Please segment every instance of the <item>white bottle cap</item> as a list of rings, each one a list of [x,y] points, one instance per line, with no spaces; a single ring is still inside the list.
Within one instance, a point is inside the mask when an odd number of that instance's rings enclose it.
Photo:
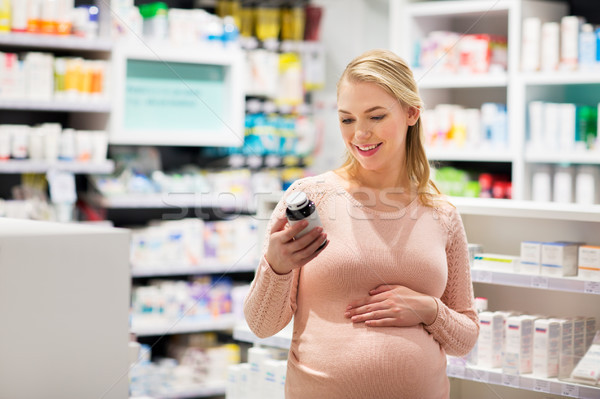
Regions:
[[[290,195],[288,199],[286,200],[288,208],[293,211],[293,210],[297,210],[303,207],[308,201],[308,199],[305,193],[301,191],[300,191]]]

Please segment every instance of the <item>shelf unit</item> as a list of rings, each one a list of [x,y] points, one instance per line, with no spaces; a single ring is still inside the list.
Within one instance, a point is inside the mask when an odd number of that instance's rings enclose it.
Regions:
[[[106,100],[91,101],[61,100],[52,99],[52,101],[30,100],[2,100],[0,102],[0,109],[5,110],[33,111],[46,112],[58,112],[81,113],[106,113],[110,112],[111,103]]]
[[[161,394],[153,396],[153,398],[158,399],[192,399],[202,397],[221,396],[225,394],[225,382],[217,384],[202,385],[183,390],[178,390],[174,392],[166,394]]]
[[[174,320],[148,319],[146,320],[134,317],[132,321],[131,332],[135,334],[139,337],[152,336],[158,336],[191,333],[230,330],[234,328],[235,320],[233,314],[225,314],[211,319],[199,319],[192,317],[184,317]]]
[[[542,378],[533,377],[532,375],[510,375],[502,373],[501,369],[488,369],[465,364],[463,359],[454,359],[449,359],[447,370],[448,376],[467,381],[510,387],[526,391],[558,395],[569,397],[592,399],[600,397],[600,387],[589,386],[556,379]]]
[[[227,265],[217,262],[191,266],[185,265],[163,266],[158,267],[140,266],[141,267],[132,266],[132,277],[136,278],[168,276],[182,276],[208,274],[242,273],[247,272],[254,272],[256,268],[256,264],[235,264]]]
[[[600,236],[600,206],[583,207],[571,204],[542,204],[529,201],[486,199],[449,198],[461,214],[469,242],[478,242],[489,252],[518,255],[521,241],[530,239],[543,240],[560,240],[568,237],[574,241],[593,240]],[[600,321],[600,282],[587,281],[574,277],[562,278],[471,269],[476,296],[489,297],[491,310],[515,309],[526,312],[564,316],[571,315],[573,309],[577,309],[578,314],[594,316]],[[556,379],[536,378],[529,374],[517,376],[503,374],[500,369],[486,369],[465,364],[464,359],[448,358],[447,374],[460,385],[460,392],[455,392],[456,384],[451,391],[451,397],[490,399],[498,397],[492,389],[482,391],[469,384],[491,384],[519,389],[510,392],[511,398],[520,399],[531,398],[535,391],[539,394],[548,393],[584,398],[596,398],[600,396],[600,387],[593,387]],[[288,349],[292,338],[292,322],[274,336],[262,339],[255,336],[244,322],[235,326],[233,333],[235,339],[257,345]],[[274,195],[258,205],[263,214],[273,207],[279,197]]]
[[[59,161],[53,162],[30,160],[8,160],[6,161],[0,161],[0,174],[29,173],[45,173],[51,170],[55,170],[85,174],[108,174],[114,172],[114,163],[111,159],[103,162],[97,162]]]
[[[225,195],[216,197],[212,194],[190,193],[161,193],[159,194],[132,194],[118,195],[107,197],[97,194],[90,194],[87,198],[91,203],[97,206],[108,209],[122,209],[143,208],[147,209],[196,208],[217,208],[242,212],[250,212],[255,208],[245,200],[237,199],[230,195]]]
[[[569,14],[566,2],[529,0],[507,0],[455,1],[429,1],[417,3],[406,1],[390,1],[390,48],[410,61],[415,59],[414,50],[416,41],[435,30],[447,30],[465,33],[487,33],[505,35],[508,40],[508,67],[505,75],[436,75],[434,71],[414,71],[425,102],[429,108],[442,103],[458,104],[467,107],[479,107],[484,101],[503,102],[507,104],[509,141],[512,158],[503,160],[511,165],[513,198],[520,200],[530,199],[532,194],[530,189],[534,165],[541,163],[556,165],[561,164],[581,164],[598,165],[600,158],[595,153],[573,154],[537,154],[526,151],[527,137],[527,104],[532,101],[599,103],[600,74],[596,71],[587,71],[542,73],[520,72],[521,48],[521,29],[524,18],[535,16],[544,21],[560,21],[561,17]],[[433,149],[432,160],[471,162],[497,162],[497,155],[486,159],[485,155],[466,151],[451,151],[441,154],[439,150]],[[588,86],[591,90],[579,90]]]
[[[0,34],[0,46],[5,47],[35,48],[49,50],[72,50],[81,51],[110,52],[114,44],[111,40],[103,38],[91,39],[73,36],[56,36],[40,34],[21,33]]]
[[[531,240],[548,241],[568,240],[596,244],[600,233],[600,205],[584,207],[573,204],[536,203],[528,201],[451,198],[461,215],[469,241],[481,244],[485,252],[519,256],[521,241]],[[531,314],[566,316],[588,315],[600,319],[600,282],[586,281],[573,276],[562,278],[472,269],[472,278],[476,295],[488,298],[490,310],[518,310]],[[482,375],[478,378],[474,371],[479,369],[470,366],[461,368],[454,365],[448,369],[449,375],[459,379],[461,397],[475,397],[478,388],[473,385],[481,382],[509,386],[520,389],[514,392],[514,398],[530,398],[532,391],[561,394],[572,391],[574,397],[592,398],[600,396],[600,389],[556,380],[536,379],[529,375],[519,377],[505,376],[498,370],[477,371]],[[496,396],[476,396],[484,399]]]
[[[516,158],[510,152],[502,151],[484,151],[466,150],[450,149],[430,148],[426,150],[429,161],[475,161],[479,162],[510,163]]]

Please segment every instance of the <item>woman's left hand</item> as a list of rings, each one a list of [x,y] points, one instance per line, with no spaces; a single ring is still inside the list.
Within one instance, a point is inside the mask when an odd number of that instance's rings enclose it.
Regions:
[[[432,324],[435,320],[437,316],[437,303],[431,296],[414,291],[404,286],[383,284],[370,291],[368,296],[352,302],[346,309],[345,316],[355,323],[363,322],[368,326],[380,327],[385,326],[408,327],[422,323],[426,325]]]

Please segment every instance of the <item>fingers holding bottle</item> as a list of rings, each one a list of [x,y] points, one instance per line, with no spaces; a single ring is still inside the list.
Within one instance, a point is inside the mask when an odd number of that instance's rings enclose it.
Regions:
[[[286,274],[295,269],[304,265],[314,258],[325,243],[327,239],[322,227],[318,226],[313,228],[309,231],[299,237],[300,233],[309,226],[309,222],[305,220],[299,221],[293,225],[286,227],[286,217],[281,217],[274,223],[270,233],[268,249],[265,255],[266,260],[274,271],[279,274]]]

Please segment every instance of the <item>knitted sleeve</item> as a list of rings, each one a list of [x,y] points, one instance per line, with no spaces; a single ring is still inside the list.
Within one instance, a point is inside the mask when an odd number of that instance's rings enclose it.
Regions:
[[[287,198],[291,193],[301,190],[307,191],[305,181],[299,179],[286,192],[275,208],[266,229],[261,258],[249,291],[244,302],[244,315],[249,327],[258,338],[263,338],[274,335],[288,324],[296,310],[296,298],[299,273],[298,269],[283,275],[276,274],[267,261],[264,255],[268,246],[270,231],[274,221],[285,214],[285,203],[283,198]]]
[[[469,265],[467,240],[463,225],[457,210],[453,207],[447,214],[448,226],[448,239],[446,247],[446,252],[448,267],[448,278],[445,290],[441,298],[435,298],[438,308],[437,317],[433,323],[425,327],[441,345],[449,355],[459,356],[466,355],[476,343],[479,331],[479,323],[477,314],[474,308],[473,290]]]

